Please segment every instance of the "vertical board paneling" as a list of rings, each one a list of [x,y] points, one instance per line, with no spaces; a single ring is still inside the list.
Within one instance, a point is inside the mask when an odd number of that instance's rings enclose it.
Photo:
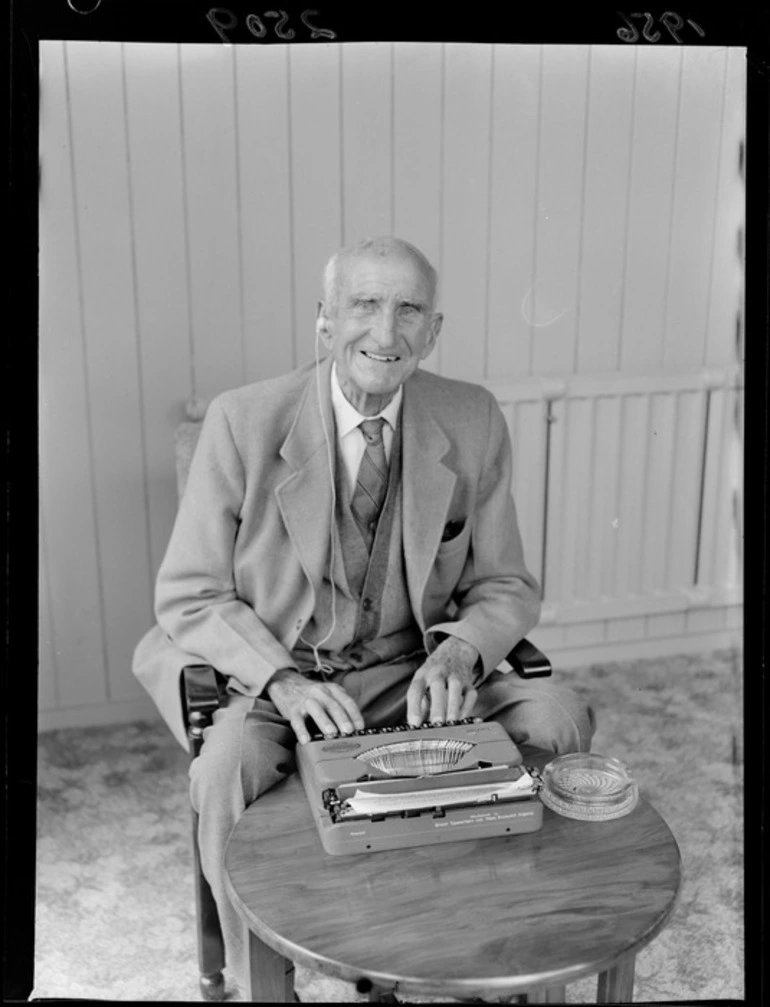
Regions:
[[[440,255],[441,151],[442,54],[440,44],[407,44],[396,46],[394,57],[394,94],[393,107],[394,233],[418,246],[438,269]]]
[[[585,579],[590,553],[591,503],[591,479],[584,476],[593,469],[593,448],[594,400],[587,398],[567,399],[566,408],[565,480],[561,491],[564,498],[564,528],[561,546],[561,585],[560,602],[569,603],[586,600]]]
[[[292,246],[295,307],[295,360],[299,366],[313,358],[314,322],[317,302],[322,294],[322,274],[325,263],[338,248],[342,239],[341,188],[339,47],[325,44],[289,47],[293,225]]]
[[[294,367],[292,272],[291,181],[289,141],[288,52],[286,46],[245,46],[235,50],[238,148],[240,189],[243,290],[245,381],[251,382],[285,373]]]
[[[441,252],[442,302],[446,322],[437,348],[441,374],[470,380],[481,380],[485,373],[485,321],[486,273],[488,258],[487,227],[489,182],[490,104],[492,47],[485,45],[447,44],[445,66],[443,192],[443,243]]]
[[[72,107],[75,190],[80,234],[88,395],[90,401],[99,547],[104,604],[109,700],[139,696],[143,691],[130,672],[130,658],[138,637],[151,620],[149,539],[137,350],[137,325],[128,178],[121,54],[119,46],[98,46],[93,56],[87,43],[68,43],[69,88]]]
[[[64,42],[42,41],[40,46],[41,84],[40,126],[41,182],[40,215],[40,397],[39,412],[41,517],[46,533],[48,591],[51,599],[50,615],[60,675],[59,690],[61,706],[96,703],[106,700],[105,648],[90,431],[88,389],[85,379],[79,241],[71,166],[71,144]]]
[[[662,363],[666,280],[671,216],[671,204],[677,141],[679,75],[683,50],[658,49],[651,47],[639,47],[633,119],[632,162],[630,185],[629,223],[627,240],[620,369],[627,373],[654,373]]]
[[[612,597],[613,575],[617,535],[619,447],[620,443],[622,399],[617,396],[601,396],[596,400],[594,435],[595,440],[593,466],[591,482],[593,499],[590,526],[590,547],[587,570],[587,596],[589,600],[600,601],[603,596]]]
[[[744,498],[744,418],[745,414],[744,391],[742,387],[736,387],[734,391],[734,405],[735,413],[731,436],[731,480],[734,496],[731,512],[731,521],[734,539],[734,548],[735,570],[729,574],[728,583],[740,590],[743,581],[744,561],[744,524],[743,520]]]
[[[614,371],[618,363],[618,336],[621,318],[623,271],[627,232],[627,212],[635,62],[627,51],[613,46],[593,46],[591,52],[585,159],[586,163],[582,214],[579,299],[577,307],[577,350],[576,371],[586,373]]]
[[[522,537],[528,567],[538,581],[542,583],[542,559],[545,495],[546,439],[545,404],[541,401],[526,401],[513,404],[511,430],[512,440],[513,474],[512,480],[519,527]]]
[[[559,601],[562,589],[562,573],[565,551],[568,546],[564,538],[567,506],[566,493],[567,489],[566,470],[569,439],[566,402],[562,399],[551,401],[547,479],[548,492],[545,513],[545,528],[546,546],[544,560],[544,600],[550,605]]]
[[[702,508],[700,526],[700,536],[698,552],[698,574],[696,586],[708,590],[716,581],[719,571],[719,564],[714,552],[718,533],[717,526],[719,518],[719,499],[724,480],[724,471],[725,389],[715,389],[710,392],[706,441],[705,469],[703,479]]]
[[[50,579],[48,567],[47,544],[42,512],[39,510],[38,591],[38,617],[39,621],[38,640],[38,709],[42,711],[57,708],[60,704],[57,685],[58,672],[54,638],[54,628],[51,615],[50,592]]]
[[[534,374],[570,373],[575,357],[576,321],[586,114],[586,93],[589,47],[552,45],[544,49],[542,82],[534,285],[526,310],[531,322],[533,346],[532,355]]]
[[[677,400],[673,474],[666,583],[670,589],[688,588],[694,585],[695,555],[697,540],[697,516],[699,512],[705,413],[705,392],[682,392]]]
[[[717,487],[717,497],[715,505],[716,519],[712,544],[713,565],[711,574],[712,584],[727,588],[739,585],[741,580],[739,557],[740,551],[739,531],[740,495],[739,485],[742,448],[740,443],[736,421],[737,391],[733,386],[716,392],[723,400],[722,423],[718,436],[722,446]]]
[[[176,510],[176,491],[169,454],[169,433],[172,422],[183,419],[181,405],[192,393],[189,298],[184,242],[185,228],[177,55],[176,46],[141,44],[123,46],[126,99],[129,177],[132,218],[132,236],[136,274],[137,335],[141,366],[140,379],[145,437],[143,445],[150,532],[150,566],[153,579],[164,554]],[[155,152],[161,144],[167,155],[159,159]]]
[[[642,578],[642,589],[645,594],[650,594],[663,590],[669,542],[672,490],[675,402],[674,395],[653,394],[651,398],[648,450],[645,482]]]
[[[191,394],[205,401],[224,388],[284,372],[313,358],[313,322],[324,263],[343,241],[390,230],[417,244],[439,268],[444,330],[427,368],[472,380],[532,377],[534,387],[503,402],[512,438],[515,498],[529,566],[545,586],[547,609],[564,621],[543,633],[559,647],[657,633],[701,631],[708,623],[669,607],[693,579],[697,528],[701,527],[697,585],[730,603],[740,582],[740,433],[733,389],[712,391],[701,520],[698,495],[706,396],[692,383],[674,393],[655,376],[702,366],[730,367],[742,353],[735,337],[742,296],[743,187],[738,152],[744,133],[745,49],[386,44],[243,47],[70,43],[41,45],[41,298],[40,329],[41,707],[99,706],[143,694],[128,670],[134,645],[152,620],[152,585],[176,510],[172,433]],[[620,386],[586,382],[552,402],[547,507],[545,511],[546,405],[537,376],[616,372]],[[643,393],[621,388],[630,374],[646,374]],[[661,614],[644,617],[648,601]]]
[[[179,47],[186,205],[196,392],[205,399],[244,382],[243,327],[241,304],[239,245],[240,210],[237,180],[233,66],[234,52],[232,48],[184,44]]]
[[[539,111],[541,47],[528,45],[494,47],[492,131],[492,155],[489,233],[490,258],[488,267],[487,312],[487,375],[491,378],[507,375],[521,375],[530,373],[531,357],[530,326],[522,312],[533,281],[533,254],[536,211],[538,115]]]
[[[706,337],[706,361],[710,366],[730,364],[742,355],[742,349],[736,346],[736,322],[742,308],[743,252],[738,232],[743,228],[745,212],[745,192],[739,168],[739,148],[745,141],[745,98],[746,50],[742,48],[727,49],[724,117],[721,146],[718,155],[717,212],[712,245],[711,283],[706,295],[708,306]]]
[[[644,516],[643,506],[648,449],[649,397],[645,395],[630,395],[623,399],[619,518],[618,522],[614,596],[621,598],[641,593],[642,535]]]
[[[683,75],[676,164],[670,258],[666,286],[666,305],[663,368],[693,368],[703,363],[708,302],[702,293],[708,289],[711,267],[714,220],[717,209],[715,199],[724,89],[725,50],[713,50],[709,48],[689,47],[683,49]]]
[[[341,115],[343,150],[344,245],[368,236],[392,233],[392,167],[393,147],[392,124],[392,46],[385,43],[351,43],[341,48],[342,100]]]

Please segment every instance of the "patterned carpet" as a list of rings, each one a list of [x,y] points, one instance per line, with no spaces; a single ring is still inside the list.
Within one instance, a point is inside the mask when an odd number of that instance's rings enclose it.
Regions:
[[[115,1001],[198,1001],[189,809],[186,788],[186,755],[160,722],[139,722],[125,726],[57,731],[41,735],[39,749],[38,854],[35,985],[31,998],[76,998]],[[638,955],[635,1000],[653,1002],[743,999],[742,686],[739,656],[728,650],[714,654],[591,666],[564,674],[580,692],[591,697],[599,717],[594,751],[620,758],[629,766],[641,789],[668,822],[680,846],[685,870],[681,900],[667,929]],[[297,978],[298,993],[305,1002],[354,1002],[365,999],[347,984],[300,969]],[[567,988],[568,1003],[586,1003],[595,998],[595,980],[585,979]],[[243,999],[239,989],[230,987],[228,1000]]]

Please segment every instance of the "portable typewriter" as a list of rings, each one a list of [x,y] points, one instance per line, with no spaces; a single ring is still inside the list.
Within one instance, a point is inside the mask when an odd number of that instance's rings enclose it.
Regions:
[[[538,796],[541,783],[537,770],[524,768],[519,750],[499,724],[471,718],[443,725],[406,726],[363,730],[330,739],[316,734],[311,741],[297,748],[298,769],[325,850],[331,854],[348,854],[536,831],[542,826],[542,806]]]

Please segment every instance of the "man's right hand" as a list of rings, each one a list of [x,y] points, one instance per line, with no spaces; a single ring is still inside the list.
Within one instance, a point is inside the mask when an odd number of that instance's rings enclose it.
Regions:
[[[357,705],[350,695],[339,685],[306,677],[292,669],[278,669],[270,679],[266,688],[267,695],[282,716],[291,724],[299,743],[305,744],[311,739],[305,721],[310,716],[325,736],[334,737],[339,733],[347,734],[364,728],[364,719]]]

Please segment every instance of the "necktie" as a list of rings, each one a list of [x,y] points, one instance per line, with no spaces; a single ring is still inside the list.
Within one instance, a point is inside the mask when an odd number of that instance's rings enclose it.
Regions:
[[[380,417],[370,420],[361,421],[360,427],[366,442],[365,450],[359,468],[356,486],[351,503],[351,508],[360,526],[368,547],[371,548],[378,517],[386,494],[388,477],[388,468],[382,434],[382,428],[385,420]]]

